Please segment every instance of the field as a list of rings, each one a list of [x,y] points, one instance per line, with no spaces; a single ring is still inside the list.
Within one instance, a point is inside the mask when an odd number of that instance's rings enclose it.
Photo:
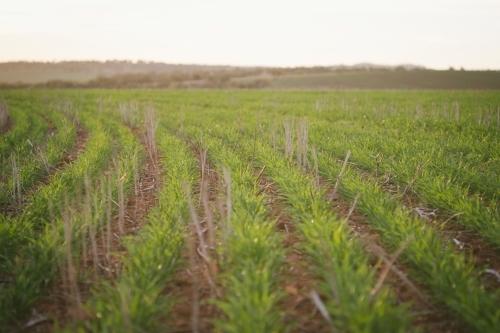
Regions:
[[[202,90],[0,90],[0,332],[467,332],[500,332],[500,93],[496,91],[336,91]]]
[[[270,83],[270,86],[276,89],[448,89],[456,90],[461,89],[500,89],[500,72],[496,71],[437,71],[433,70],[393,71],[358,71],[291,75],[284,75],[273,78]]]

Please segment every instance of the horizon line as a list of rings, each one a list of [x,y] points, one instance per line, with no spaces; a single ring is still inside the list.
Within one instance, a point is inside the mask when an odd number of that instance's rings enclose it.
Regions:
[[[219,67],[252,68],[291,68],[338,67],[349,67],[362,66],[362,65],[382,68],[415,67],[415,69],[434,70],[449,70],[452,68],[455,70],[459,70],[463,69],[469,71],[499,71],[500,69],[490,68],[477,68],[467,69],[463,66],[450,66],[447,68],[435,68],[409,63],[400,63],[392,65],[377,63],[366,61],[348,64],[344,63],[331,64],[327,65],[323,64],[309,64],[287,65],[248,65],[212,63],[197,63],[169,62],[153,60],[133,59],[126,59],[110,58],[105,60],[91,59],[63,59],[58,60],[54,59],[50,60],[35,60],[21,59],[0,61],[0,64],[17,63],[25,62],[26,63],[39,63],[52,64],[72,62],[95,62],[99,63],[114,62],[126,62],[134,64],[138,64],[142,63],[147,64],[160,64],[182,66],[196,66]]]

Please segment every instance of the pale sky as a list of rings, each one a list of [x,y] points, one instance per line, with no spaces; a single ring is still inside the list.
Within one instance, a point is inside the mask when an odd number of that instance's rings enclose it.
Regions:
[[[116,0],[0,0],[0,62],[20,60],[42,61],[79,60],[106,60],[110,59],[156,61],[171,63],[183,63],[235,65],[293,66],[352,64],[363,62],[392,65],[409,63],[437,69],[462,66],[468,69],[500,69],[500,0],[309,0],[305,1],[283,0],[254,0],[250,1],[228,0],[146,0],[138,1]]]

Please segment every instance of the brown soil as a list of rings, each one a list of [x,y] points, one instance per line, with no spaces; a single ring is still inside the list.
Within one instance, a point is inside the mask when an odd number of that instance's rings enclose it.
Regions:
[[[304,241],[301,237],[297,235],[296,228],[289,217],[279,199],[280,195],[277,186],[266,177],[261,175],[259,179],[259,184],[268,198],[268,206],[270,210],[270,217],[277,220],[276,227],[283,235],[283,240],[282,245],[286,250],[286,256],[282,272],[283,281],[281,281],[280,286],[287,294],[281,301],[279,305],[285,312],[283,320],[284,324],[290,329],[289,332],[331,332],[331,327],[321,315],[311,300],[309,293],[314,290],[318,280],[311,274],[310,263],[301,251],[300,246]]]
[[[216,277],[219,269],[216,263],[217,257],[215,248],[209,247],[210,265],[201,255],[200,241],[194,222],[189,224],[186,245],[183,252],[183,264],[174,275],[174,279],[165,292],[178,300],[174,305],[173,309],[169,312],[169,316],[164,322],[169,328],[168,332],[214,332],[213,320],[222,316],[222,312],[214,305],[209,303],[210,299],[221,296],[221,291],[217,285]],[[213,208],[220,204],[218,197],[220,192],[218,175],[210,166],[208,159],[205,160],[204,168],[202,170],[202,147],[190,143],[189,147],[197,159],[200,176],[204,172],[203,176],[210,212],[207,213],[200,202],[197,213],[203,233],[204,243],[209,244],[209,220],[215,224],[215,213]],[[191,195],[193,201],[199,201],[201,190],[201,183],[196,188]]]
[[[410,304],[410,311],[415,314],[413,321],[414,326],[423,327],[426,332],[439,333],[445,333],[463,332],[460,327],[457,321],[449,317],[447,309],[443,307],[445,306],[432,304],[428,295],[429,291],[422,285],[409,276],[406,272],[410,270],[405,264],[398,263],[397,257],[384,282],[393,292],[397,300],[401,304]],[[371,266],[375,267],[378,261],[384,258],[385,263],[378,268],[377,275],[380,279],[380,275],[387,265],[387,261],[393,259],[392,255],[388,254],[379,243],[380,234],[365,223],[366,217],[355,209],[347,221],[347,223],[353,234],[361,239],[367,252],[371,253],[372,257]],[[333,194],[333,188],[329,188],[326,181],[322,180],[322,187],[327,187],[326,196],[332,202],[333,208],[340,218],[347,218],[352,205],[352,203],[345,202],[339,194]],[[404,275],[406,282],[401,278],[400,274]]]
[[[107,231],[103,230],[96,235],[97,253],[98,262],[94,263],[93,253],[91,244],[87,244],[85,253],[83,253],[80,261],[77,265],[79,279],[78,288],[78,295],[82,304],[91,296],[91,289],[96,286],[104,279],[114,279],[120,274],[122,267],[122,259],[126,254],[125,249],[121,241],[118,212],[112,217],[110,236]],[[123,227],[124,235],[133,234],[140,230],[145,222],[144,218],[157,201],[156,195],[160,186],[159,179],[161,166],[157,157],[154,164],[147,156],[147,160],[143,164],[139,176],[137,192],[135,190],[126,198],[125,207],[125,215]],[[92,317],[79,305],[75,302],[67,286],[59,279],[53,283],[51,288],[52,292],[49,298],[38,301],[33,308],[39,313],[45,315],[46,320],[31,326],[25,331],[29,332],[51,332],[56,322],[61,327],[66,327],[76,321],[88,320]],[[145,150],[148,148],[138,130],[132,130],[141,141]],[[66,156],[69,161],[76,159],[76,155]],[[110,240],[109,249],[107,245],[108,235]],[[97,265],[97,271],[93,268]],[[157,166],[158,170],[153,167]]]
[[[0,127],[0,135],[2,135],[6,133],[12,129],[13,123],[12,119],[8,114],[7,119],[7,121],[1,126]]]

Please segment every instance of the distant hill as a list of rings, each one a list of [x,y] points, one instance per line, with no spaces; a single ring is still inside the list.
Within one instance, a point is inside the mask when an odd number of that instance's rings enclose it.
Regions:
[[[32,62],[16,62],[0,63],[0,88],[25,88],[29,87],[42,88],[147,88],[173,89],[178,88],[261,88],[284,89],[500,89],[500,71],[461,71],[449,70],[443,71],[429,70],[422,66],[407,64],[393,66],[362,63],[349,66],[342,65],[328,66],[274,68],[270,67],[247,67],[170,64],[154,62],[136,62],[115,60],[102,62],[96,61]]]
[[[169,64],[154,62],[139,62],[112,60],[103,62],[95,61],[73,61],[51,62],[12,62],[0,63],[0,83],[16,83],[18,82],[36,84],[54,80],[58,80],[80,82],[85,82],[101,76],[109,77],[117,74],[132,73],[161,73],[226,70],[233,67],[227,66],[213,66],[197,65]]]

